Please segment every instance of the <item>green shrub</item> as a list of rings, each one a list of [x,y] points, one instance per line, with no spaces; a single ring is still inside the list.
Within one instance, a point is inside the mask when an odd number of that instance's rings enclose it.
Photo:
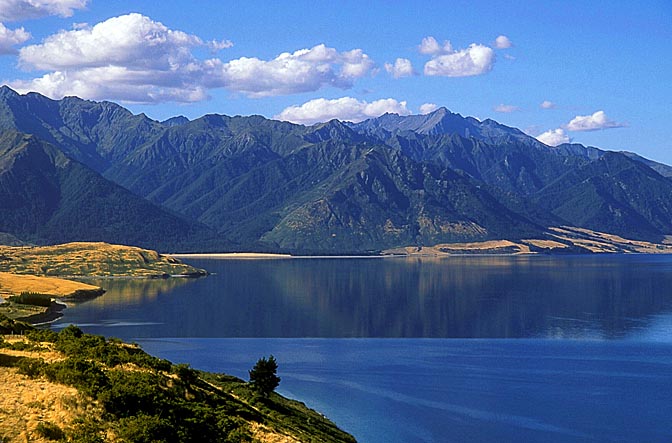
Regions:
[[[28,339],[34,342],[46,342],[55,343],[57,339],[58,335],[57,333],[49,329],[36,329],[29,331],[25,334]]]
[[[31,305],[35,306],[48,307],[51,305],[52,299],[51,295],[36,293],[28,292],[24,292],[17,296],[12,296],[8,297],[8,300],[15,303]]]
[[[97,363],[79,358],[69,358],[63,361],[56,362],[46,366],[44,370],[45,374],[49,380],[54,382],[73,386],[94,397],[104,388],[108,385],[109,381],[107,376]]]
[[[71,325],[61,330],[56,339],[56,349],[65,355],[97,360],[111,368],[121,364],[132,363],[140,367],[154,369],[160,371],[170,371],[172,365],[168,361],[151,356],[138,348],[125,345],[117,339],[106,341],[105,337],[83,333],[77,326]]]
[[[22,341],[18,341],[8,346],[9,349],[20,351],[29,351],[34,350],[39,347],[36,346],[36,345]]]
[[[70,441],[80,443],[104,443],[105,439],[103,436],[101,423],[96,419],[89,417],[82,418],[79,418],[74,421],[72,428],[68,432],[70,439]]]
[[[152,415],[139,415],[120,419],[116,428],[116,432],[122,441],[129,443],[145,443],[168,442],[178,442],[176,434],[172,425],[168,420]]]
[[[47,422],[40,422],[36,428],[36,433],[42,437],[49,440],[61,440],[65,438],[65,434],[61,428],[54,424]]]
[[[31,378],[36,378],[44,374],[45,370],[47,366],[42,360],[30,358],[23,358],[19,360],[17,365],[19,373],[27,376]]]
[[[107,412],[119,417],[128,417],[142,413],[150,415],[160,414],[163,410],[163,406],[168,402],[167,393],[161,386],[159,377],[152,373],[117,371],[109,371],[109,384],[105,390],[99,393],[98,399]]]
[[[198,375],[196,371],[191,368],[189,364],[178,364],[173,367],[173,371],[179,378],[182,381],[186,384],[190,384],[195,383],[198,379]]]

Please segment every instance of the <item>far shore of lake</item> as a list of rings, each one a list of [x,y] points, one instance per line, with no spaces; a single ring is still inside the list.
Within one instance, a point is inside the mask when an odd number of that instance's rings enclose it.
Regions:
[[[235,252],[231,253],[175,253],[165,254],[177,258],[209,258],[232,259],[281,259],[294,258],[294,256],[287,254],[263,253],[241,252]]]

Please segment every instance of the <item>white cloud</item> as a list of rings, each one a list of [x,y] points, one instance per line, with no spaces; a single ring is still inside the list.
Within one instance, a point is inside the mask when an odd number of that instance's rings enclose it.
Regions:
[[[567,124],[566,128],[571,131],[592,131],[613,128],[618,128],[626,126],[624,123],[619,123],[609,119],[606,115],[604,111],[597,111],[591,115],[585,116],[577,116]]]
[[[518,106],[502,104],[500,104],[496,106],[492,109],[496,112],[503,113],[510,113],[521,110]]]
[[[508,37],[503,35],[501,35],[496,38],[494,46],[499,49],[505,49],[510,48],[514,45],[512,43]]]
[[[45,70],[63,70],[72,68],[76,69],[110,66],[123,66],[129,68],[154,69],[177,69],[194,60],[189,49],[204,44],[198,37],[179,31],[170,30],[160,22],[156,22],[140,14],[132,13],[127,15],[111,18],[94,26],[68,31],[62,31],[46,38],[42,44],[26,46],[20,50],[19,62],[22,66]]]
[[[536,139],[547,145],[552,146],[557,146],[564,143],[570,143],[571,139],[562,128],[557,128],[559,129],[549,130],[537,136]]]
[[[384,66],[387,72],[391,74],[394,78],[398,78],[411,76],[416,74],[414,69],[410,60],[403,58],[397,58],[394,65],[386,62]]]
[[[7,28],[0,22],[0,54],[10,54],[18,52],[12,47],[26,41],[31,38],[30,33],[26,32],[24,28],[20,28],[13,30]]]
[[[205,61],[208,73],[207,82],[210,87],[224,87],[233,91],[241,92],[251,97],[260,97],[282,95],[314,91],[326,86],[332,86],[344,89],[352,87],[355,79],[360,78],[371,72],[374,62],[360,49],[342,52],[321,44],[309,49],[304,49],[290,53],[284,53],[269,61],[245,57],[227,62],[216,59]]]
[[[433,36],[429,36],[422,39],[421,43],[418,48],[420,53],[428,55],[447,54],[452,53],[453,49],[450,41],[445,41],[441,46],[438,42]]]
[[[37,91],[53,98],[60,98],[66,95],[75,95],[89,99],[114,99],[123,101],[151,103],[170,100],[185,102],[201,100],[207,97],[206,89],[201,85],[204,74],[202,64],[192,55],[191,48],[208,45],[196,36],[173,30],[140,14],[134,13],[112,18],[92,26],[79,26],[73,30],[59,32],[46,38],[41,44],[26,46],[19,51],[19,62],[22,67],[51,71],[39,78],[9,82],[20,92]]]
[[[438,109],[438,105],[433,103],[425,103],[420,106],[419,110],[422,115],[428,114]]]
[[[301,105],[290,106],[274,117],[276,119],[302,124],[312,124],[337,119],[344,121],[358,122],[373,117],[377,117],[386,113],[395,113],[401,115],[407,115],[411,113],[407,108],[407,101],[400,102],[391,98],[378,100],[371,102],[361,101],[351,97],[343,97],[331,100],[322,98],[311,100]]]
[[[557,107],[557,105],[551,101],[545,100],[540,104],[540,108],[545,109],[553,109]]]
[[[210,51],[216,52],[221,50],[230,48],[234,46],[233,42],[229,40],[222,40],[220,41],[216,40],[212,40],[208,42],[207,41],[207,46],[212,50]]]
[[[425,75],[434,76],[461,77],[480,75],[489,72],[492,68],[495,59],[493,50],[489,47],[479,44],[474,43],[465,49],[434,55],[432,59],[425,64],[424,71]]]
[[[72,95],[88,99],[100,100],[107,99],[138,103],[156,103],[169,101],[182,102],[194,102],[203,100],[207,98],[207,89],[190,77],[189,72],[171,72],[156,70],[133,70],[118,66],[109,66],[63,71],[55,71],[38,78],[26,81],[21,80],[10,82],[10,86],[21,93],[35,91],[52,98],[59,98]]]
[[[89,0],[0,0],[0,21],[17,21],[36,18],[53,15],[64,17],[71,17],[75,10],[85,8]]]
[[[174,30],[141,14],[134,13],[108,19],[93,26],[81,25],[72,30],[59,32],[46,38],[42,43],[23,47],[19,53],[19,63],[23,68],[50,71],[38,78],[9,82],[20,92],[37,91],[53,98],[74,95],[89,99],[107,99],[149,103],[167,101],[189,102],[203,100],[209,89],[223,88],[253,97],[260,97],[314,91],[326,86],[350,88],[355,80],[370,73],[375,63],[360,49],[340,52],[323,44],[290,53],[284,53],[271,60],[263,60],[253,57],[244,57],[229,61],[213,58],[205,60],[196,58],[192,50],[198,47],[205,47],[215,51],[230,47],[233,43],[227,40],[205,42],[197,36]]]

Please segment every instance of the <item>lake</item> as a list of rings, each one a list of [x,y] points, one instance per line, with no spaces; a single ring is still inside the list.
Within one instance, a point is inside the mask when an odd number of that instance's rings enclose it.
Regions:
[[[205,370],[231,373],[244,379],[258,357],[273,353],[279,361],[280,393],[299,399],[328,416],[362,442],[611,441],[670,441],[672,434],[668,411],[672,409],[672,257],[648,255],[611,255],[607,256],[479,256],[435,258],[309,258],[277,260],[186,260],[214,274],[199,280],[104,280],[97,283],[109,290],[103,297],[69,307],[54,328],[76,323],[85,331],[137,341],[153,354]]]

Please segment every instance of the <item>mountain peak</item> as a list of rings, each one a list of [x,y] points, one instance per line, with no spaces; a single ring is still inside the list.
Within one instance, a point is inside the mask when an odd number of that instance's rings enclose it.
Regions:
[[[19,95],[18,93],[7,85],[3,85],[1,86],[0,87],[0,94],[3,95]]]
[[[433,116],[440,116],[442,117],[446,115],[451,113],[447,108],[442,106],[429,113],[422,115]]]
[[[190,120],[186,117],[182,115],[178,116],[172,117],[161,122],[163,125],[171,127],[175,126],[179,126],[188,123]]]

